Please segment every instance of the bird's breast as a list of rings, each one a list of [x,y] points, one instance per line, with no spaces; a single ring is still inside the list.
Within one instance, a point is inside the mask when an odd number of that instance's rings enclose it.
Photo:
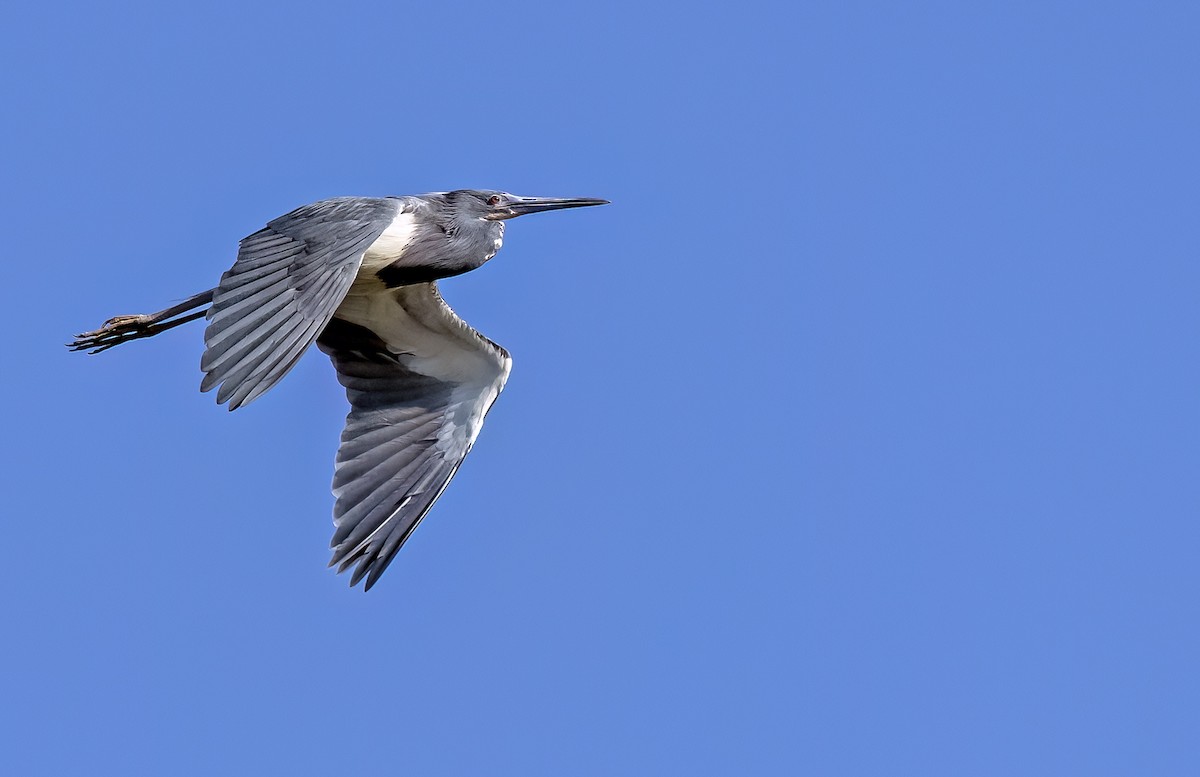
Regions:
[[[400,258],[414,241],[418,232],[418,224],[415,214],[408,212],[399,212],[380,235],[366,250],[361,264],[360,275],[365,274],[373,275],[380,270],[390,265]]]

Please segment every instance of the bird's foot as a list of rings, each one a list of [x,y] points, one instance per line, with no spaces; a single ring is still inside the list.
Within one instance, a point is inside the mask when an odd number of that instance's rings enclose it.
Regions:
[[[158,330],[154,325],[158,322],[154,316],[146,314],[117,316],[108,320],[99,329],[75,335],[74,341],[66,346],[73,351],[87,350],[91,353],[98,353],[130,340],[146,337],[156,334]]]

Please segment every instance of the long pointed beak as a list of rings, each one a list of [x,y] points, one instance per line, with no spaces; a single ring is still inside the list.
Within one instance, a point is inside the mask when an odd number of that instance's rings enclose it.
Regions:
[[[516,197],[508,206],[509,218],[527,214],[560,209],[592,206],[609,204],[608,200],[589,198],[551,198],[529,197]]]

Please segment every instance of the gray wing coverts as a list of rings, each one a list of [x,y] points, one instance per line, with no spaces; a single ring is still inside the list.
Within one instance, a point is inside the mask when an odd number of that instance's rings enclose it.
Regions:
[[[335,495],[333,553],[330,565],[339,564],[339,573],[358,563],[350,581],[353,586],[366,576],[366,591],[376,582],[452,478],[474,442],[465,430],[471,423],[477,426],[491,401],[480,405],[481,390],[488,387],[443,381],[414,371],[403,365],[404,355],[394,353],[369,329],[335,318],[319,339],[317,346],[331,357],[351,404],[336,459],[333,489]],[[497,394],[507,368],[497,368]],[[509,358],[496,346],[500,360]]]
[[[288,372],[327,323],[353,283],[365,251],[382,233],[402,207],[399,199],[338,198],[307,205],[268,223],[267,227],[242,240],[235,265],[222,276],[209,311],[201,368],[205,373],[200,390],[207,391],[218,386],[217,403],[228,403],[231,410],[255,400]]]

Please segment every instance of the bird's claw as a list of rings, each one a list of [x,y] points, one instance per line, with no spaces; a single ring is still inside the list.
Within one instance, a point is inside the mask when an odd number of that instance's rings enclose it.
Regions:
[[[143,314],[115,316],[107,321],[99,329],[75,335],[75,341],[66,345],[72,351],[88,350],[91,354],[98,353],[132,339],[144,336],[146,330],[153,321],[151,316]]]
[[[106,330],[115,329],[123,327],[134,327],[139,328],[151,322],[151,316],[145,314],[127,315],[116,316],[106,321],[100,330]]]

